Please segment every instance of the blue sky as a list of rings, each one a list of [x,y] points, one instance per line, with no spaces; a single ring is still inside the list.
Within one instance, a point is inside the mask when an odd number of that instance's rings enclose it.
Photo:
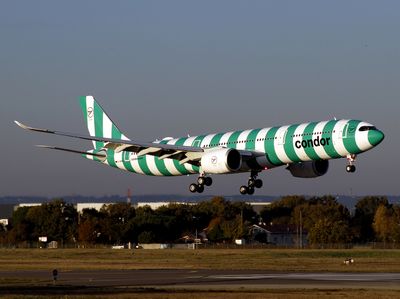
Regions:
[[[125,133],[133,139],[148,141],[167,136],[181,136],[337,118],[353,118],[369,121],[385,132],[386,140],[377,148],[358,157],[356,175],[345,174],[346,160],[332,160],[329,173],[321,178],[309,180],[293,178],[284,168],[263,173],[264,187],[257,194],[398,194],[399,145],[400,75],[399,1],[393,1],[83,1],[70,1],[63,3],[52,1],[11,1],[2,3],[0,11],[0,122],[2,169],[0,176],[0,195],[43,195],[50,196],[77,194],[98,195],[124,193],[129,186],[136,194],[168,193],[188,194],[187,187],[197,177],[154,178],[126,173],[87,161],[75,155],[36,149],[33,144],[46,144],[89,149],[90,143],[24,132],[11,123],[16,118],[33,125],[86,134],[86,130],[77,99],[80,95],[93,94]],[[236,194],[240,185],[248,179],[246,174],[214,176],[214,185],[206,190],[208,194]]]

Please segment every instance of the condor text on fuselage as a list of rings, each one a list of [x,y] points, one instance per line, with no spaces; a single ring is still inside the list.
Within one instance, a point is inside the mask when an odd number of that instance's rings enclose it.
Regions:
[[[295,143],[295,147],[299,149],[301,148],[305,148],[322,146],[329,145],[331,138],[327,137],[328,138],[320,138],[320,136],[316,136],[318,137],[314,139],[302,140],[303,141],[297,140]]]

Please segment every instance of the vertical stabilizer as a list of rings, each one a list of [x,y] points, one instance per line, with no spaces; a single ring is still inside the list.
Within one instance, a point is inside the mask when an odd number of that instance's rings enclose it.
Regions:
[[[81,107],[86,121],[90,136],[127,140],[129,140],[119,129],[112,121],[101,107],[96,101],[93,96],[83,96],[79,98]],[[94,149],[99,149],[104,146],[104,142],[93,141],[93,145]]]

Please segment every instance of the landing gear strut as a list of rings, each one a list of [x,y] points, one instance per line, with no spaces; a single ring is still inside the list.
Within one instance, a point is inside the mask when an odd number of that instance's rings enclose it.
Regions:
[[[262,180],[261,179],[257,179],[258,173],[259,172],[252,171],[250,176],[248,180],[248,184],[246,187],[245,185],[241,186],[239,190],[242,195],[248,194],[250,195],[254,194],[255,188],[261,188],[263,184]]]
[[[212,184],[212,179],[211,177],[207,177],[203,175],[200,175],[197,180],[197,185],[196,183],[192,183],[189,187],[190,192],[195,193],[195,192],[202,193],[204,190],[204,186],[211,186]]]
[[[346,171],[349,173],[354,173],[356,169],[356,168],[354,164],[354,163],[356,159],[356,155],[354,154],[350,154],[352,155],[347,155],[348,165],[346,167]]]

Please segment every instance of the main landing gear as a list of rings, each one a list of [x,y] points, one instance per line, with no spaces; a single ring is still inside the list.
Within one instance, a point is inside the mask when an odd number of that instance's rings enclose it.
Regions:
[[[257,179],[258,172],[251,172],[250,178],[248,180],[248,185],[246,186],[244,185],[240,187],[240,190],[239,190],[242,195],[248,194],[250,195],[254,194],[255,188],[261,188],[263,184],[262,180],[261,179]]]
[[[349,173],[354,173],[356,171],[356,167],[355,167],[354,163],[356,159],[356,155],[354,154],[350,154],[352,155],[347,155],[348,165],[346,167],[346,171]]]
[[[189,187],[190,192],[195,193],[195,192],[202,193],[204,190],[204,186],[211,186],[212,184],[212,179],[211,177],[207,177],[203,175],[200,175],[197,180],[197,184],[195,183],[191,184]]]

